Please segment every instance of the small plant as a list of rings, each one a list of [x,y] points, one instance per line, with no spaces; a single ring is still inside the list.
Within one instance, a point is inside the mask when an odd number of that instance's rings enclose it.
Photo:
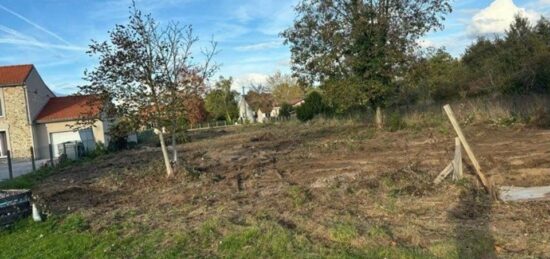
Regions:
[[[387,121],[387,126],[389,131],[394,132],[402,129],[405,128],[405,124],[402,119],[400,114],[397,112],[393,112],[389,117]]]
[[[331,239],[337,242],[344,243],[348,243],[354,239],[358,236],[358,232],[356,227],[353,224],[349,223],[337,223],[336,225],[331,228],[330,228],[329,232]]]
[[[75,231],[80,232],[89,229],[89,225],[86,221],[82,215],[77,214],[73,214],[68,216],[62,221],[61,228],[66,231]]]
[[[307,190],[305,190],[300,187],[296,186],[291,186],[288,191],[288,195],[290,196],[294,203],[295,207],[299,207],[303,205],[311,199],[310,194]]]

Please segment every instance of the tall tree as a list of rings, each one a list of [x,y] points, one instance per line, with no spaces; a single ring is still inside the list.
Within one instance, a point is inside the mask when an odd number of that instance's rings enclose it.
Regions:
[[[366,100],[359,100],[360,103],[370,103],[374,108],[383,105],[387,98],[395,91],[397,79],[401,77],[409,59],[417,45],[417,40],[430,30],[441,28],[444,15],[452,11],[448,0],[420,0],[416,1],[402,0],[303,0],[295,7],[298,14],[293,26],[282,33],[286,43],[291,46],[292,66],[295,75],[306,81],[322,83],[328,79],[335,80],[343,79],[353,80],[360,91],[365,93]]]
[[[277,72],[267,78],[267,84],[276,102],[280,105],[284,103],[289,103],[296,100],[304,97],[305,91],[303,87],[299,84],[297,79],[292,77],[287,74],[282,74],[281,72]]]
[[[216,119],[224,119],[230,122],[238,116],[238,105],[236,100],[237,92],[231,89],[233,83],[233,79],[231,77],[227,79],[221,76],[215,85],[215,89],[208,93],[206,97],[206,108],[210,115]]]
[[[85,72],[85,79],[91,83],[80,87],[80,92],[84,94],[96,94],[105,101],[109,101],[117,104],[110,109],[101,111],[114,118],[125,118],[137,127],[148,126],[154,127],[158,133],[167,175],[172,176],[174,172],[172,165],[176,162],[177,150],[173,146],[174,160],[171,164],[166,146],[164,135],[166,130],[171,131],[175,145],[175,132],[180,128],[186,114],[183,100],[204,88],[206,82],[216,70],[216,66],[211,63],[212,59],[216,52],[216,43],[211,41],[211,48],[202,52],[206,56],[201,64],[194,62],[191,50],[198,39],[194,34],[191,26],[182,26],[177,23],[170,23],[161,29],[150,15],[144,15],[133,3],[127,25],[117,25],[109,34],[111,40],[102,42],[93,41],[88,52],[92,56],[99,56],[99,64],[91,71]]]

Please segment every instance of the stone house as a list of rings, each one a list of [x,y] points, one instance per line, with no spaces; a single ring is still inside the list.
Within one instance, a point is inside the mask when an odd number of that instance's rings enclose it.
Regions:
[[[106,134],[109,124],[107,120],[102,120],[99,115],[99,103],[94,101],[94,96],[75,96],[57,97],[46,85],[33,65],[16,65],[12,66],[0,66],[0,157],[6,157],[9,149],[13,158],[29,158],[31,146],[34,150],[37,159],[49,158],[51,144],[54,158],[60,155],[59,145],[66,142],[82,142],[87,150],[95,148],[96,142],[102,142],[107,145],[109,139]],[[92,126],[78,129],[74,127],[82,116],[93,116],[98,118]]]

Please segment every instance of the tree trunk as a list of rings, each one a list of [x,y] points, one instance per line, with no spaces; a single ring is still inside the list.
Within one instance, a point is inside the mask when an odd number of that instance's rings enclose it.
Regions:
[[[169,156],[164,139],[164,134],[162,131],[162,129],[160,129],[158,135],[159,133],[159,139],[161,146],[161,150],[163,154],[163,157],[165,164],[167,175],[168,177],[172,177],[174,173],[172,167],[170,163]]]
[[[384,125],[383,119],[382,108],[379,106],[377,106],[376,109],[375,122],[378,129],[382,129]]]

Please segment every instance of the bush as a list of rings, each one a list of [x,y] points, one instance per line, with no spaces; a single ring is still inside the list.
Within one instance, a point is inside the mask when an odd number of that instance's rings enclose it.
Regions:
[[[392,113],[391,113],[387,121],[387,126],[389,131],[394,132],[405,128],[405,124],[403,121],[401,116],[399,112],[394,112]]]
[[[280,108],[279,115],[281,117],[285,118],[289,118],[294,109],[293,106],[287,103],[283,103]]]
[[[314,91],[307,95],[307,96],[304,100],[304,104],[296,108],[297,118],[301,121],[308,121],[312,119],[317,115],[322,114],[328,114],[330,110],[324,101],[322,95],[318,92]]]

